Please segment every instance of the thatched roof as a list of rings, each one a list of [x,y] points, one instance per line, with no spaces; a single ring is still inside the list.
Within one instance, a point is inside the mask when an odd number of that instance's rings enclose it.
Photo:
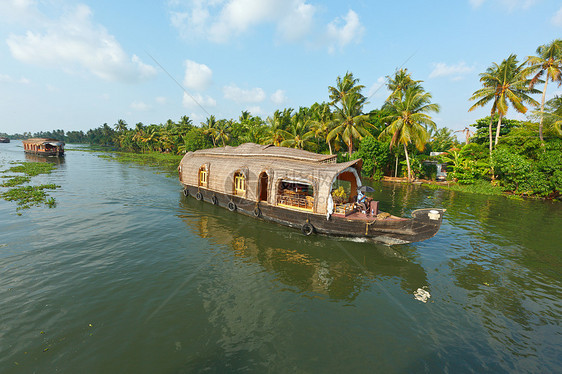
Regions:
[[[337,156],[335,155],[324,155],[293,148],[281,147],[270,145],[260,145],[253,143],[246,143],[236,147],[227,146],[219,148],[214,148],[195,151],[196,154],[201,155],[211,155],[218,156],[222,155],[232,157],[230,156],[247,157],[271,157],[288,159],[302,161],[333,163],[335,163]]]
[[[235,173],[242,173],[246,178],[246,198],[252,201],[257,201],[259,194],[258,190],[260,175],[266,173],[268,177],[268,203],[275,204],[277,191],[280,181],[293,181],[306,183],[313,186],[315,193],[315,212],[325,213],[327,199],[331,192],[332,183],[339,174],[347,173],[346,177],[353,180],[355,185],[360,185],[359,174],[362,163],[362,159],[341,163],[335,163],[335,156],[317,154],[300,150],[282,147],[256,145],[252,143],[247,143],[237,147],[226,147],[188,152],[183,158],[180,164],[180,179],[184,185],[199,186],[199,170],[203,167],[208,173],[207,189],[221,193],[233,194],[233,182]]]
[[[49,138],[31,138],[22,141],[23,143],[37,145],[46,144],[50,144],[56,146],[60,146],[65,144],[64,142],[57,139]]]

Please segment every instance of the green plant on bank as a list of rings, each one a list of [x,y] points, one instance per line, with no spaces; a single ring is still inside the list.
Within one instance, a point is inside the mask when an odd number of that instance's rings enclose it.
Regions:
[[[544,152],[538,152],[536,159],[528,158],[520,154],[513,148],[506,146],[500,147],[493,152],[492,160],[495,171],[498,176],[498,182],[503,189],[520,195],[533,195],[554,197],[559,196],[562,189],[562,141],[547,143]]]
[[[477,180],[472,184],[467,185],[454,183],[450,184],[425,184],[423,185],[431,189],[442,189],[461,192],[474,193],[485,195],[504,195],[504,190],[498,186],[494,186],[487,181],[479,179],[481,180]]]
[[[448,179],[455,181],[461,184],[472,184],[481,179],[490,172],[489,164],[482,159],[472,159],[469,152],[471,148],[467,145],[466,145],[458,151],[456,149],[449,151],[447,155],[440,155],[441,161],[451,164],[453,170],[448,172]]]
[[[141,153],[119,152],[112,151],[112,152],[99,155],[97,156],[101,158],[115,160],[124,163],[131,163],[162,168],[169,173],[175,175],[179,163],[183,156],[184,155],[178,155],[166,153],[153,152],[147,153]]]

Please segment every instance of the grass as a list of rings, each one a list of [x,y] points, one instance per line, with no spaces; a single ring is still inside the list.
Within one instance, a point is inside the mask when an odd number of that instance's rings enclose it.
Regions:
[[[145,165],[153,167],[157,167],[166,172],[175,175],[178,165],[184,155],[177,155],[166,153],[152,152],[146,153],[117,152],[113,151],[108,154],[99,155],[100,158],[109,159],[124,163],[132,163],[141,165]]]
[[[481,180],[477,180],[475,183],[466,185],[456,183],[446,184],[423,184],[427,187],[433,189],[441,189],[462,192],[474,193],[486,195],[491,195],[511,197],[515,195],[509,195],[504,192],[499,186],[494,186],[489,182]]]
[[[18,162],[16,166],[13,166],[2,173],[12,172],[25,174],[14,176],[3,176],[3,178],[8,178],[0,187],[8,188],[7,192],[0,193],[0,198],[9,201],[15,201],[18,206],[16,210],[28,209],[33,206],[45,205],[51,208],[56,206],[56,202],[53,197],[49,197],[45,190],[61,187],[54,184],[44,184],[37,186],[28,185],[20,186],[31,181],[31,177],[43,174],[50,174],[56,165],[48,163],[26,162]]]

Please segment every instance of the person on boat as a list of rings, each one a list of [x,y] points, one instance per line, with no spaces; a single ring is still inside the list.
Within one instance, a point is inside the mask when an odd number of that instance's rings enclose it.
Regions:
[[[366,196],[364,195],[362,191],[358,190],[357,201],[357,205],[362,212],[363,213],[365,213],[367,209],[366,200]]]

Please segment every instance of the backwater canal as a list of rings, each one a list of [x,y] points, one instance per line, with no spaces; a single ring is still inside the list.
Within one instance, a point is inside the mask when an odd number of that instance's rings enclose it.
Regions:
[[[56,208],[36,207],[16,213],[16,203],[0,200],[0,373],[307,373],[428,372],[553,373],[562,371],[562,274],[561,247],[562,208],[558,202],[528,201],[391,184],[374,183],[373,198],[380,200],[380,209],[400,216],[422,207],[447,208],[438,236],[424,242],[394,247],[319,236],[304,237],[300,231],[246,217],[182,195],[177,176],[170,176],[152,167],[120,163],[69,144],[67,154],[51,174],[33,177],[31,184],[54,183],[62,187],[48,193],[56,199]],[[0,145],[0,170],[11,168],[10,162],[26,160],[20,141]],[[413,297],[419,287],[432,295],[425,303]]]

